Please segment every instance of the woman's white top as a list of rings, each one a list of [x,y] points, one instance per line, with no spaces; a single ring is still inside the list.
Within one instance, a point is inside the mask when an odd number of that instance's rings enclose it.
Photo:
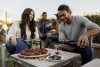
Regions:
[[[21,31],[19,25],[20,27],[20,21],[16,21],[18,22],[14,22],[9,29],[7,34],[6,39],[8,41],[10,37],[15,36],[18,38],[22,37],[21,36]],[[28,25],[26,25],[26,30],[27,40],[30,40],[30,37],[31,33],[28,27]],[[38,28],[36,26],[35,31],[35,38],[39,38]]]

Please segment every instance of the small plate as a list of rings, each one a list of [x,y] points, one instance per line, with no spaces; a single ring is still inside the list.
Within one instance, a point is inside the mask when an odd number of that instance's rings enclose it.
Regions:
[[[48,56],[46,59],[49,61],[56,62],[63,60],[63,58],[64,57],[57,55],[61,58],[57,60],[53,59],[50,59],[50,57],[54,56],[53,54],[52,56]]]

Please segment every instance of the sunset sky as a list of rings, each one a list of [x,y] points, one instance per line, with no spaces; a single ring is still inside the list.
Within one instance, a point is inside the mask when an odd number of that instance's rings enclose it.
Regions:
[[[20,19],[22,13],[25,8],[31,8],[35,11],[36,17],[37,18],[39,18],[42,12],[45,11],[47,12],[49,17],[55,17],[53,14],[57,13],[57,9],[59,5],[64,4],[69,5],[73,13],[71,14],[76,15],[82,15],[86,14],[90,13],[88,14],[95,13],[100,13],[100,0],[0,0],[0,17],[5,17],[5,13],[7,10],[8,18],[16,19]]]

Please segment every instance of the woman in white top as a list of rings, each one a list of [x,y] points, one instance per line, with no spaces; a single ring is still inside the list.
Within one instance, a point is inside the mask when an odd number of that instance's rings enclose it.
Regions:
[[[25,40],[30,40],[31,42],[32,39],[39,38],[38,30],[35,23],[34,19],[35,15],[34,11],[30,8],[26,8],[23,12],[21,17],[21,21],[13,23],[9,30],[6,38],[7,40],[6,48],[10,54],[18,53],[22,50],[27,48],[31,48],[31,45],[26,43]]]

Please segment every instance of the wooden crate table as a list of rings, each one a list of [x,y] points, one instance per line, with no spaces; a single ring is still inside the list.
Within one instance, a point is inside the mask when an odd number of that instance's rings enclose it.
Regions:
[[[64,65],[71,63],[73,63],[73,67],[76,67],[77,65],[76,61],[80,59],[81,58],[80,54],[68,52],[62,51],[60,51],[61,55],[63,58],[61,61],[53,62],[55,61],[49,61],[46,59],[40,61],[39,59],[26,59],[20,58],[19,59],[18,54],[15,54],[11,55],[11,57],[13,61],[23,65],[26,67],[62,67]],[[54,55],[56,51],[55,49],[48,49],[48,53],[49,52],[52,54],[50,55]]]

